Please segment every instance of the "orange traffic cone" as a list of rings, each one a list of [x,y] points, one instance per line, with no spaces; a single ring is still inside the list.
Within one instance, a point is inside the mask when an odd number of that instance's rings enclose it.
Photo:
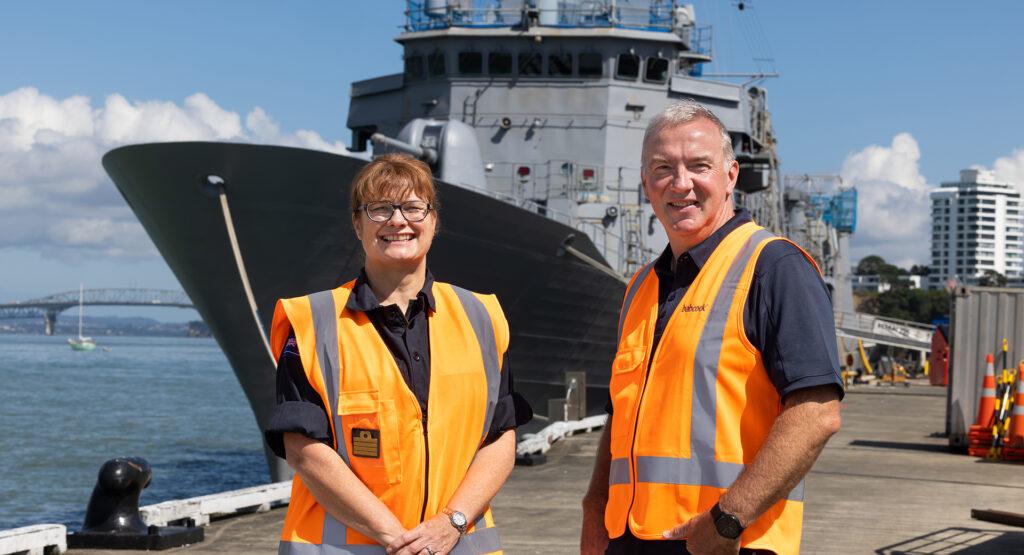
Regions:
[[[986,357],[986,373],[984,377],[975,425],[971,426],[968,435],[968,453],[972,456],[986,456],[992,443],[992,428],[995,404],[996,384],[994,369],[994,357],[990,352]]]
[[[1016,393],[1014,399],[1010,426],[1006,438],[1006,444],[1003,451],[1003,455],[1006,460],[1024,460],[1024,376],[1020,373],[1024,371],[1024,361],[1018,367],[1016,387]]]
[[[991,353],[986,356],[986,373],[983,381],[982,388],[975,425],[985,426],[986,428],[991,427],[995,406],[996,384],[994,369],[994,358]]]

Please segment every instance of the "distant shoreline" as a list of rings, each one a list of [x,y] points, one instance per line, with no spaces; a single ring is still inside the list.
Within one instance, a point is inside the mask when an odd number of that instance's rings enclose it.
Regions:
[[[202,321],[177,322],[161,322],[150,318],[138,317],[120,317],[112,316],[88,317],[84,319],[83,335],[97,337],[125,336],[160,337],[211,337],[209,330]],[[41,319],[25,318],[0,320],[0,334],[19,334],[44,335],[44,324]],[[78,331],[76,322],[58,320],[53,336],[66,336],[77,335]]]

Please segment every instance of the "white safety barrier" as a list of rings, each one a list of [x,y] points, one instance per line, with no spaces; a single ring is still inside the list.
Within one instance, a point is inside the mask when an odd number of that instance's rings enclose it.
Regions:
[[[165,526],[172,523],[190,520],[197,526],[208,525],[211,517],[229,516],[237,513],[256,512],[265,512],[274,506],[289,503],[292,481],[286,481],[186,499],[169,501],[141,507],[139,512],[147,525]]]
[[[30,555],[42,555],[46,553],[52,553],[63,554],[67,549],[66,537],[67,531],[65,525],[53,524],[42,524],[0,531],[0,555],[7,555],[15,553],[26,553]]]
[[[535,434],[524,434],[522,440],[518,442],[516,449],[517,457],[536,453],[546,453],[554,442],[580,431],[590,432],[594,429],[603,427],[607,420],[607,415],[596,415],[573,421],[562,421],[554,422]]]

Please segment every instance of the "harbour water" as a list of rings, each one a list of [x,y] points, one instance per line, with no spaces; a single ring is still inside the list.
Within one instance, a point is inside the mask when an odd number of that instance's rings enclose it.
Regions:
[[[91,352],[72,352],[63,336],[0,334],[0,530],[42,522],[65,523],[71,531],[79,528],[100,466],[108,459],[123,455],[147,458],[153,468],[153,480],[142,496],[142,505],[251,486],[268,482],[266,465],[253,415],[224,355],[213,339],[161,337],[97,337],[98,348]]]

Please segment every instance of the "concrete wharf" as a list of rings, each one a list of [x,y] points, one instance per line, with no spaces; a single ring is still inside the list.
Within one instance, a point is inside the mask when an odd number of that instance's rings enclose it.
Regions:
[[[917,383],[912,386],[853,386],[848,392],[842,406],[843,428],[831,441],[806,479],[806,501],[802,552],[806,554],[1024,554],[1024,529],[970,519],[971,508],[1024,513],[1024,465],[988,461],[947,452],[947,439],[938,436],[944,429],[945,390]],[[580,501],[588,483],[599,434],[593,433],[568,437],[553,446],[544,465],[517,468],[493,504],[506,554],[577,554],[580,525]],[[285,510],[278,510],[215,521],[207,529],[204,543],[171,551],[195,554],[230,553],[276,553],[277,538]],[[116,555],[117,551],[73,550],[75,554]]]

